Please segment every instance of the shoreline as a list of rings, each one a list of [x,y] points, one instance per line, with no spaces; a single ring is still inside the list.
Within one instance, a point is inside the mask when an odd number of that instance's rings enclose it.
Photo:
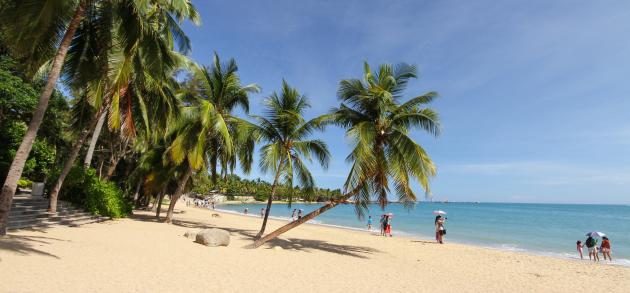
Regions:
[[[260,217],[193,207],[178,204],[172,225],[155,222],[155,212],[136,210],[130,218],[74,227],[57,226],[41,229],[13,231],[8,237],[0,240],[0,268],[3,278],[2,292],[189,292],[207,290],[215,292],[257,292],[262,288],[270,292],[438,292],[561,292],[591,290],[611,292],[630,292],[630,269],[625,267],[593,264],[587,261],[579,262],[517,252],[503,251],[449,242],[440,246],[433,241],[417,240],[406,236],[383,237],[357,230],[313,224],[303,225],[286,233],[257,249],[248,249],[260,227]],[[183,236],[185,231],[217,227],[230,233],[230,244],[226,247],[205,247]],[[270,218],[266,227],[269,233],[286,222]],[[266,272],[272,272],[276,278],[272,279]]]
[[[585,259],[580,259],[575,255],[567,253],[563,253],[548,251],[536,250],[521,248],[515,248],[501,247],[506,244],[498,243],[496,247],[480,243],[451,240],[447,242],[459,245],[470,246],[477,248],[487,249],[504,252],[520,253],[528,255],[532,255],[579,262],[589,261],[600,265],[617,266],[626,268],[630,268],[630,260],[621,258],[622,262],[616,261],[610,262],[606,261],[594,262],[588,259],[588,251]],[[336,229],[360,232],[376,236],[378,236],[378,230],[369,230],[362,228],[323,223],[314,219],[304,224]],[[256,213],[246,215],[241,212],[229,210],[221,209],[219,204],[215,209],[199,207],[193,207],[200,209],[208,209],[208,211],[216,211],[248,218],[261,218]],[[404,238],[411,240],[434,241],[430,235],[415,234],[397,231],[403,235],[393,237]],[[269,218],[277,221],[290,222],[289,218],[285,217],[270,216]]]

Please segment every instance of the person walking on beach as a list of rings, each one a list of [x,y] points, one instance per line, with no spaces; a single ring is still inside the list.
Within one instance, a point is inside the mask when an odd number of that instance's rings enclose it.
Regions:
[[[371,231],[372,229],[372,218],[373,217],[369,216],[367,222],[367,227],[368,231]]]
[[[294,220],[295,222],[296,218],[297,209],[294,209],[291,216],[293,222]]]
[[[390,235],[388,236],[392,237],[391,230],[391,225],[392,217],[390,215],[386,215],[385,218],[385,236]]]
[[[581,259],[583,259],[583,246],[582,241],[578,240],[576,243],[578,253],[579,253]]]
[[[599,261],[599,257],[597,249],[597,240],[591,236],[590,236],[586,239],[585,244],[589,253],[589,260],[598,261]]]
[[[212,205],[212,209],[215,210],[215,202],[214,201],[210,204]]]
[[[248,208],[245,208],[244,210],[244,214],[247,215],[248,213]]]
[[[260,214],[261,218],[264,218],[265,212],[265,208],[261,208],[261,210]]]
[[[298,219],[301,219],[303,215],[303,210],[301,209],[299,209],[298,214]]]
[[[386,217],[385,215],[381,215],[381,217],[379,221],[380,223],[380,232],[381,236],[385,236],[385,217]]]
[[[612,260],[611,253],[611,249],[610,240],[607,238],[609,237],[604,236],[603,238],[602,236],[601,251],[603,256],[605,260],[613,261]]]
[[[444,219],[441,215],[437,215],[435,221],[436,237],[436,241],[441,244],[443,244],[443,240],[444,236],[446,233],[446,228],[445,230],[444,225],[445,217]]]

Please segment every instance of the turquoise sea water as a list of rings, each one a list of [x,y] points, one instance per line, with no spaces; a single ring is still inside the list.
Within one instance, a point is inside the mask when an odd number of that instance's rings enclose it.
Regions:
[[[575,244],[578,239],[585,241],[585,233],[592,231],[600,231],[606,233],[611,241],[614,263],[622,265],[630,266],[630,205],[582,205],[560,204],[474,203],[422,203],[409,210],[398,204],[391,204],[383,211],[376,205],[370,206],[370,213],[373,218],[373,224],[378,231],[378,220],[381,214],[390,212],[394,214],[392,226],[394,237],[398,235],[429,239],[434,238],[434,217],[432,210],[442,210],[447,212],[447,241],[476,245],[493,248],[542,254],[567,258],[578,258]],[[355,214],[353,205],[340,205],[316,218],[313,223],[360,229],[366,229],[366,219],[359,221]],[[305,214],[321,206],[321,204],[294,204],[289,209],[287,205],[273,204],[270,216],[280,219],[289,219],[294,208],[303,209]],[[251,215],[259,215],[262,204],[217,205],[217,209],[241,213],[247,206]]]

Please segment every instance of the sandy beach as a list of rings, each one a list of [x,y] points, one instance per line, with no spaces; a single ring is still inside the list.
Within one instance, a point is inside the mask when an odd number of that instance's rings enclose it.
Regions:
[[[74,227],[55,227],[33,230],[14,231],[0,242],[0,292],[279,292],[572,292],[579,291],[630,292],[630,268],[488,249],[450,243],[439,245],[426,241],[400,237],[385,238],[368,233],[305,224],[260,249],[247,249],[262,219],[219,212],[220,217],[211,217],[211,211],[186,206],[180,202],[173,225],[154,222],[153,213],[137,211],[132,218]],[[186,230],[215,227],[231,231],[231,244],[227,247],[204,247],[182,236]],[[282,223],[272,220],[267,228],[270,232]]]

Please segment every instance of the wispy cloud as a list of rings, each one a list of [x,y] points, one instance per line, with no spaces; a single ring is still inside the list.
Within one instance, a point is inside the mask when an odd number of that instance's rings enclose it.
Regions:
[[[445,173],[461,173],[492,177],[511,178],[525,184],[544,185],[550,186],[559,185],[611,184],[618,185],[630,185],[630,169],[626,168],[617,168],[602,166],[595,166],[583,165],[560,163],[548,161],[516,161],[512,162],[473,163],[453,164],[444,166],[441,171]]]

